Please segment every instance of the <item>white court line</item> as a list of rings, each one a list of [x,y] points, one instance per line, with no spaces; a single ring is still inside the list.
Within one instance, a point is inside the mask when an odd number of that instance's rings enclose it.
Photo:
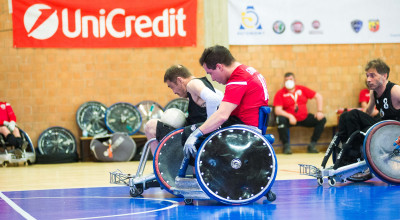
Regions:
[[[1,192],[0,193],[0,198],[2,199],[16,211],[26,219],[31,220],[36,220],[36,219],[26,212],[11,200]]]
[[[78,219],[89,219],[108,218],[117,217],[133,215],[144,214],[161,211],[173,208],[178,206],[180,204],[176,201],[164,199],[144,198],[136,198],[134,199],[148,200],[152,200],[165,202],[166,201],[172,203],[172,205],[159,209],[152,210],[140,212],[130,213],[115,215],[100,216],[81,218],[75,218]],[[79,199],[85,198],[85,199],[89,198],[98,199],[103,198],[101,199],[107,198],[111,198],[115,199],[116,198],[127,199],[131,199],[133,198],[125,197],[114,197],[94,196],[84,196],[70,197],[66,196],[68,197],[39,197],[19,198],[13,198],[16,199],[66,199]],[[64,219],[67,220],[75,220],[74,218],[72,219]],[[30,219],[34,219],[33,217]]]

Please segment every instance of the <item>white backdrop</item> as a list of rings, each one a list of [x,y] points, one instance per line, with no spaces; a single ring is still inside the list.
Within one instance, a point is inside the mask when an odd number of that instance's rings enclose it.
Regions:
[[[400,43],[400,0],[337,0],[333,1],[319,0],[229,0],[228,7],[229,43],[232,45],[270,45],[293,44],[344,44],[367,43]],[[297,33],[293,31],[292,23],[297,23],[294,26]]]

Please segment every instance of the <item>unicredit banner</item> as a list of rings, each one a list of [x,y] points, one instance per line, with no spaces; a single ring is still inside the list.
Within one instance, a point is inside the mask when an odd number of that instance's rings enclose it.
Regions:
[[[14,47],[46,47],[69,48],[77,47],[84,48],[135,47],[173,47],[196,46],[196,26],[197,0],[90,0],[86,1],[78,0],[13,0],[13,31]]]

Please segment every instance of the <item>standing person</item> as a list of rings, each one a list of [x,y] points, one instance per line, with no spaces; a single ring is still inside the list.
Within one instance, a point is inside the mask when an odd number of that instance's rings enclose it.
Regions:
[[[298,85],[295,84],[295,77],[293,73],[289,72],[284,75],[284,81],[285,87],[281,88],[276,94],[274,98],[274,106],[279,136],[283,146],[283,154],[292,154],[290,145],[288,132],[290,126],[295,126],[314,127],[314,131],[307,149],[308,153],[317,153],[316,144],[322,134],[326,120],[323,113],[323,99],[320,94],[304,86]],[[315,99],[317,104],[316,114],[312,114],[308,113],[307,104],[308,99]]]
[[[192,75],[188,69],[182,65],[174,65],[166,70],[164,77],[164,81],[172,91],[180,97],[189,99],[188,112],[188,116],[186,120],[186,125],[190,125],[203,122],[213,113],[215,112],[221,101],[223,96],[222,92],[214,88],[206,77],[198,78]],[[159,141],[167,134],[176,129],[170,125],[164,123],[157,119],[150,119],[145,126],[145,134],[148,140],[153,138],[157,138],[157,142],[154,142],[150,145],[153,155],[157,147]]]
[[[218,110],[199,127],[191,133],[184,146],[185,159],[191,157],[191,162],[194,163],[193,159],[197,153],[198,147],[196,143],[198,138],[215,130],[222,126],[223,128],[231,125],[240,123],[256,127],[258,126],[259,110],[260,106],[267,106],[269,97],[264,77],[253,68],[244,65],[236,61],[228,49],[222,46],[217,45],[205,49],[199,60],[205,71],[211,76],[212,80],[224,85],[226,85],[224,96]]]
[[[16,120],[17,122],[16,116],[10,104],[6,102],[0,102],[0,134],[1,134],[5,137],[5,141],[9,143],[11,145],[15,147],[15,153],[18,158],[22,155],[21,147],[22,149],[22,140],[21,135],[19,130],[16,126]]]

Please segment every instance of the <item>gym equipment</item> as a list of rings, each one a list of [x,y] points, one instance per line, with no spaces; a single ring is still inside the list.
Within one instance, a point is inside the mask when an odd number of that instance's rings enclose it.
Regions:
[[[144,128],[147,122],[151,119],[160,119],[163,113],[163,109],[160,104],[157,103],[153,101],[141,101],[143,102],[139,102],[136,106],[140,113],[142,119],[142,123],[140,128],[139,133],[144,134],[145,132]]]
[[[78,125],[83,132],[87,132],[88,137],[89,136],[94,136],[98,134],[106,134],[107,132],[108,131],[104,121],[105,115],[107,108],[105,105],[99,102],[95,101],[90,101],[81,105],[78,109],[76,115],[76,120]]]
[[[135,142],[128,134],[120,132],[115,133],[107,135],[99,136],[95,136],[92,140],[90,144],[90,148],[94,154],[95,158],[100,161],[104,161],[108,162],[115,161],[130,161],[135,155],[137,146]]]
[[[69,130],[59,126],[55,126],[47,129],[41,133],[38,139],[38,149],[40,153],[44,155],[56,153],[61,153],[68,154],[75,153],[77,144],[74,135]]]
[[[131,135],[135,134],[140,128],[142,123],[142,119],[139,110],[133,105],[129,103],[123,102],[119,102],[112,105],[106,110],[105,121],[107,127],[109,131],[113,133],[118,132],[123,132],[127,133]]]
[[[186,98],[176,98],[167,103],[167,105],[163,108],[166,110],[170,108],[175,108],[179,109],[184,112],[186,117],[188,116],[188,110],[189,100]]]
[[[400,160],[399,145],[397,145],[395,141],[399,138],[400,132],[400,122],[392,120],[386,120],[377,123],[370,127],[366,133],[360,132],[360,134],[364,135],[362,153],[363,158],[358,160],[359,161],[334,169],[333,167],[325,168],[318,168],[311,165],[299,164],[300,168],[300,174],[316,177],[319,185],[322,185],[324,181],[324,177],[328,177],[328,182],[330,186],[334,186],[338,182],[345,183],[352,175],[359,173],[364,173],[369,170],[381,180],[394,185],[400,185],[400,169],[399,171]],[[353,138],[352,134],[349,139]],[[342,150],[339,155],[344,151]]]
[[[3,167],[7,167],[10,164],[19,164],[21,163],[25,165],[35,163],[36,159],[36,154],[34,146],[28,134],[22,130],[23,129],[18,128],[20,132],[23,143],[22,144],[22,151],[21,149],[19,153],[16,153],[16,148],[15,150],[14,146],[10,146],[5,140],[1,134],[0,137],[0,147],[3,147],[3,151],[0,152],[0,163]]]
[[[119,170],[110,173],[110,183],[126,185],[130,186],[130,194],[135,197],[141,195],[145,189],[155,186],[159,186],[175,195],[184,197],[185,204],[192,204],[193,199],[213,199],[226,204],[248,204],[266,196],[268,201],[276,200],[276,195],[270,190],[275,179],[277,170],[277,160],[271,144],[275,141],[273,135],[264,135],[268,124],[268,115],[271,109],[263,106],[260,110],[259,130],[255,127],[243,125],[235,125],[215,131],[203,142],[198,152],[195,165],[196,173],[196,178],[188,178],[193,176],[191,168],[187,169],[184,178],[177,177],[183,157],[181,136],[183,132],[182,128],[172,131],[161,140],[156,150],[153,161],[154,174],[143,176],[144,167],[149,151],[149,144],[157,139],[150,139],[145,145],[136,176],[123,173]],[[154,182],[155,178],[158,182]]]

